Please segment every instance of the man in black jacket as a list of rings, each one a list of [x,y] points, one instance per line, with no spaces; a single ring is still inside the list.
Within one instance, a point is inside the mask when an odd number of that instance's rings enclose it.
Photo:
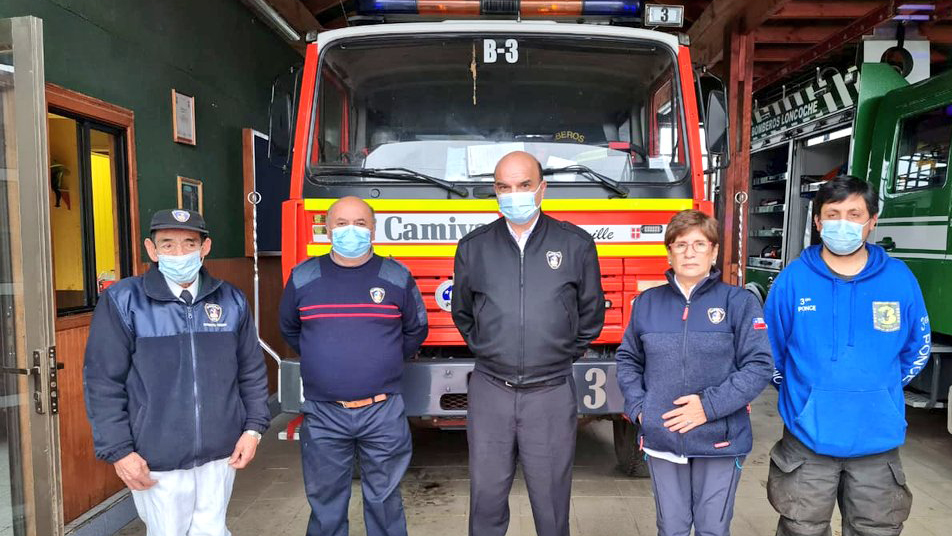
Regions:
[[[144,242],[153,266],[145,275],[122,279],[103,292],[95,309],[85,355],[83,375],[88,417],[92,426],[96,457],[114,465],[117,474],[131,490],[137,511],[147,526],[149,536],[181,536],[186,534],[229,535],[224,521],[236,469],[244,468],[254,457],[258,443],[270,420],[265,365],[247,300],[238,288],[213,278],[201,265],[212,246],[201,214],[184,210],[165,210],[155,213],[151,222],[151,237]]]
[[[468,431],[471,496],[469,532],[471,536],[504,536],[509,522],[508,497],[518,461],[523,467],[537,533],[541,536],[567,536],[578,405],[571,367],[602,330],[605,306],[594,239],[577,226],[551,218],[538,210],[546,188],[540,163],[529,153],[513,152],[501,159],[495,170],[495,190],[503,218],[470,233],[460,241],[455,260],[452,311],[453,320],[477,359],[469,387]]]

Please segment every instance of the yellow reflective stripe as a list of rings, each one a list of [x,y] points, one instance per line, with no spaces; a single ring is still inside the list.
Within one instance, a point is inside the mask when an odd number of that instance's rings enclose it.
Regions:
[[[678,211],[693,208],[693,199],[633,199],[544,199],[542,206],[544,211]],[[376,211],[387,212],[498,212],[497,202],[493,199],[368,199],[366,200]],[[304,200],[305,211],[325,211],[337,199],[321,198],[313,198]]]
[[[599,256],[606,257],[663,257],[667,255],[667,250],[663,244],[639,244],[631,245],[609,244],[596,244],[596,248]]]
[[[423,257],[436,258],[449,258],[455,256],[456,244],[424,245],[400,244],[380,244],[374,246],[374,252],[378,255],[386,257],[409,258],[419,258]],[[596,244],[598,256],[607,257],[661,257],[666,256],[667,252],[664,245],[656,244]],[[308,244],[307,249],[308,256],[317,256],[327,254],[332,246],[328,244]]]

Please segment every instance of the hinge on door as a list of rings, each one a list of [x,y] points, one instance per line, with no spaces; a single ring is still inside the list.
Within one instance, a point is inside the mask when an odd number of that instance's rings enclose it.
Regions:
[[[32,367],[28,369],[5,367],[0,367],[0,373],[15,374],[33,377],[34,384],[33,393],[34,410],[39,414],[44,414],[43,378],[41,371],[41,351],[37,350],[33,352],[33,360]],[[51,414],[58,414],[58,371],[64,368],[63,364],[56,362],[56,354],[55,347],[50,347],[47,351],[49,362],[49,372],[48,376],[49,386],[49,409]]]
[[[59,370],[64,368],[63,364],[56,361],[56,350],[54,345],[48,348],[49,370],[49,395],[50,401],[49,403],[50,413],[54,415],[58,413],[58,370]]]

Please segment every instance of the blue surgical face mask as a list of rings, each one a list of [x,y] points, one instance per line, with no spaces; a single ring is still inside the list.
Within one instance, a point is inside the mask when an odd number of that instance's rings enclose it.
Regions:
[[[843,256],[852,254],[860,248],[864,243],[863,232],[864,228],[868,222],[862,224],[839,219],[833,220],[822,220],[821,238],[826,248],[830,250],[834,254]]]
[[[535,197],[543,185],[540,183],[535,191],[515,192],[502,194],[498,194],[497,198],[500,210],[507,220],[518,225],[524,224],[530,221],[538,211],[539,207],[536,203]]]
[[[331,232],[332,250],[337,254],[346,258],[358,258],[364,255],[370,250],[371,244],[371,233],[369,228],[352,225],[333,228]]]
[[[158,270],[170,280],[181,285],[193,282],[196,278],[202,266],[202,260],[200,251],[195,251],[185,255],[158,255]]]

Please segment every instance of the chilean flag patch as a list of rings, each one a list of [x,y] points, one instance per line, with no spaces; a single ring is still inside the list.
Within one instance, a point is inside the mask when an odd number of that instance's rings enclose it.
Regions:
[[[767,329],[767,325],[762,317],[755,317],[752,321],[752,325],[754,330],[763,330]]]

